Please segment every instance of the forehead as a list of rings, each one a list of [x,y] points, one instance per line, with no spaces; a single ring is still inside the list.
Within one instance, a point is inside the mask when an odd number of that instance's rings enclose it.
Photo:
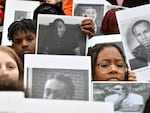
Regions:
[[[2,57],[6,60],[12,61],[15,62],[15,61],[12,55],[2,51],[0,51],[0,58],[2,61]]]
[[[146,27],[144,28],[149,27],[150,27],[150,23],[149,23],[145,21],[141,21],[141,22],[135,24],[135,27]]]
[[[20,38],[30,35],[35,35],[35,33],[29,30],[18,30],[20,31],[16,31],[14,34],[14,38],[13,36],[14,40],[16,38]]]
[[[123,58],[121,54],[117,48],[113,47],[107,47],[103,48],[100,52],[99,50],[98,58],[102,59],[109,58],[122,59],[123,61]]]
[[[84,11],[89,12],[95,12],[97,10],[93,8],[89,8]]]
[[[59,20],[59,21],[56,22],[57,25],[63,25],[64,23],[63,22]]]
[[[55,79],[49,79],[51,80],[47,80],[45,87],[47,88],[56,89],[61,89],[65,87],[65,83],[62,82],[62,81]]]

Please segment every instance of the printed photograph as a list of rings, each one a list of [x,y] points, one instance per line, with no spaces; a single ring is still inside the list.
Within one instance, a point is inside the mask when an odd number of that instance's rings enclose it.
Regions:
[[[79,56],[67,56],[69,57],[63,56],[59,56],[51,55],[53,56],[47,55],[26,55],[25,58],[25,86],[28,90],[30,99],[31,98],[36,98],[51,99],[70,100],[81,100],[88,101],[90,97],[90,80],[91,82],[90,75],[90,59],[89,57],[85,57],[79,58]],[[72,61],[76,62],[74,64]],[[71,65],[70,62],[71,62],[73,63]],[[78,66],[81,65],[82,63],[82,66]],[[32,60],[32,61],[29,60],[33,59]]]
[[[52,99],[69,100],[89,100],[89,96],[88,77],[88,71],[86,70],[82,70],[58,69],[51,69],[33,68],[29,68],[28,71],[29,80],[28,80],[29,82],[32,75],[32,88],[31,97],[34,98]]]
[[[144,11],[150,9],[149,5],[145,5],[143,6],[137,7],[130,9],[123,10],[116,13],[120,31],[122,36],[121,36],[123,41],[123,45],[124,45],[127,58],[127,59],[129,62],[131,69],[134,70],[142,69],[148,67],[150,62],[150,20],[150,14]],[[130,17],[128,16],[125,17],[124,15],[131,15]],[[145,12],[143,13],[138,13],[140,12]]]
[[[102,33],[100,32],[101,24],[104,13],[104,5],[103,1],[100,1],[98,5],[97,0],[94,4],[93,0],[91,3],[88,3],[86,0],[84,4],[83,1],[79,1],[75,0],[73,6],[74,4],[74,11],[73,9],[74,13],[73,11],[74,16],[84,16],[86,15],[92,19],[94,23],[95,29],[95,35],[101,35]]]
[[[38,17],[38,28],[37,35],[36,52],[39,54],[44,54],[63,55],[72,55],[85,56],[86,40],[86,35],[80,30],[80,26],[79,26],[84,17],[74,17],[68,16],[52,15],[40,14]]]
[[[93,82],[92,85],[93,91],[92,89],[93,97],[93,101],[97,101],[112,102],[114,103],[114,107],[115,113],[143,113],[143,109],[145,105],[145,103],[148,98],[150,94],[150,85],[147,81],[147,83],[134,83],[136,82],[128,83],[130,82],[122,83],[114,83],[116,82],[111,83],[97,82]]]
[[[32,19],[33,17],[33,12],[35,8],[39,6],[40,2],[38,1],[31,1],[19,0],[15,0],[15,2],[11,0],[6,0],[5,11],[5,16],[3,26],[2,40],[1,44],[4,45],[11,45],[12,42],[8,40],[7,33],[8,35],[8,28],[10,25],[12,23],[17,20],[19,20],[23,18],[27,18]]]
[[[30,18],[31,12],[23,11],[15,11],[15,14],[14,21],[19,21],[24,18]]]

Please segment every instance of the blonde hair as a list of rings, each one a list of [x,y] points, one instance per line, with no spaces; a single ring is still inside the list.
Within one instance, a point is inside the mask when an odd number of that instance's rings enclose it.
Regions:
[[[16,63],[18,67],[19,73],[19,80],[22,81],[23,81],[23,65],[20,58],[19,57],[16,53],[11,47],[5,46],[0,46],[0,51],[1,51],[8,54]]]

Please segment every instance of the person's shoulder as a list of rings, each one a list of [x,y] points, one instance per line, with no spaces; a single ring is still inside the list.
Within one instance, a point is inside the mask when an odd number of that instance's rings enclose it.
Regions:
[[[138,46],[134,49],[133,49],[132,53],[135,57],[140,58],[145,58],[146,56],[146,52],[145,48],[141,45]]]
[[[132,52],[135,53],[141,50],[142,50],[142,46],[140,45],[139,45],[135,48],[134,48]]]
[[[135,98],[141,97],[140,98],[142,97],[143,98],[140,94],[133,93],[129,93],[129,95]]]
[[[135,48],[134,48],[132,52],[133,54],[139,52],[145,51],[145,48],[141,45],[139,45]]]
[[[111,94],[113,95],[109,95],[105,97],[106,100],[111,98],[111,99],[116,97],[118,94]]]

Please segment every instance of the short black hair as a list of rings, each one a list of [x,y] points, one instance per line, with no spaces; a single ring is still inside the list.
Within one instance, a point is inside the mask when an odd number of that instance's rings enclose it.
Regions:
[[[19,31],[22,31],[20,32],[24,31],[25,32],[30,31],[36,34],[36,25],[34,21],[30,19],[23,19],[19,21],[15,21],[9,26],[8,31],[8,39],[12,41],[15,34]]]
[[[147,20],[138,20],[140,21],[136,21],[133,25],[132,27],[132,31],[133,35],[135,35],[134,31],[134,27],[142,23],[146,23],[150,28],[150,22]]]
[[[65,14],[61,8],[55,5],[47,3],[43,3],[37,7],[34,11],[33,20],[36,21],[37,21],[38,14],[52,14],[61,15],[65,15]]]
[[[58,22],[62,22],[65,26],[65,24],[64,20],[60,18],[56,18],[53,22],[52,24],[54,29],[58,23]]]

